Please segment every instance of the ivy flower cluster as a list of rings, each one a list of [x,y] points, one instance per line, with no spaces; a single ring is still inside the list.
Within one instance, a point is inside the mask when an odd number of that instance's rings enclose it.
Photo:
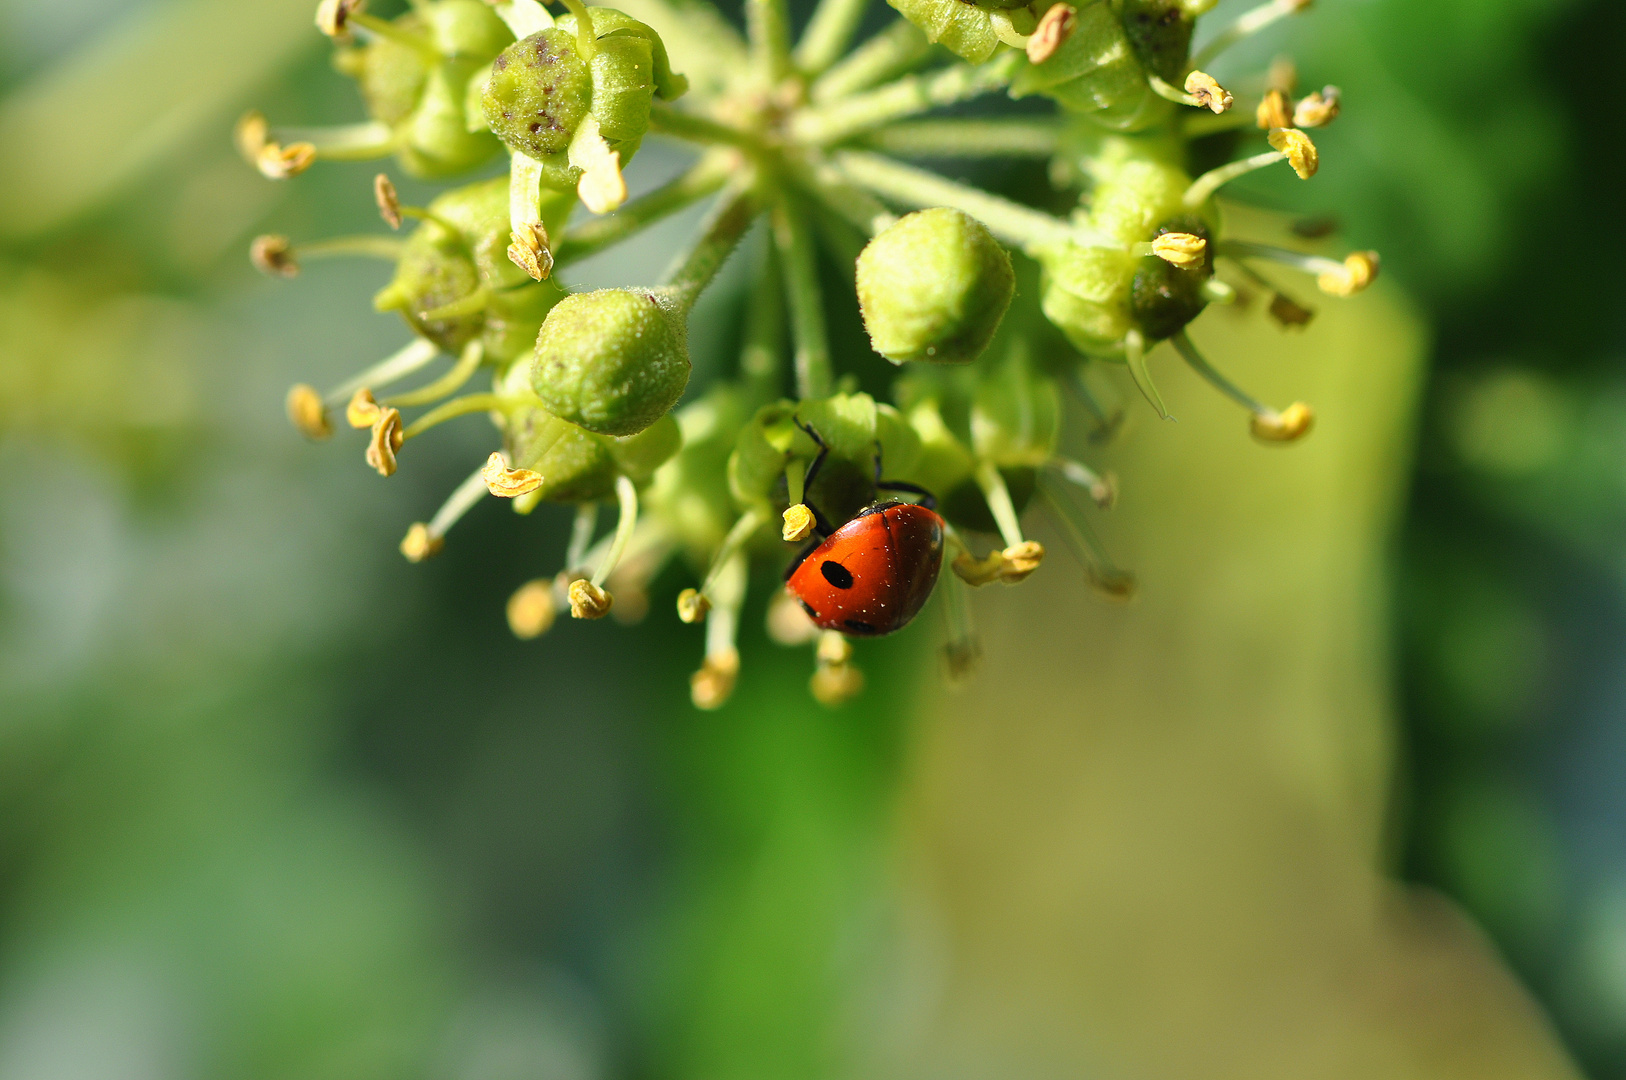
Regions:
[[[555,14],[533,0],[417,0],[393,19],[367,13],[363,0],[321,0],[315,22],[335,43],[337,68],[355,79],[369,119],[332,129],[281,129],[254,112],[238,123],[238,148],[266,177],[284,181],[326,160],[388,159],[412,177],[451,180],[507,156],[507,174],[450,188],[424,206],[403,205],[386,171],[373,188],[387,232],[298,243],[270,234],[253,241],[251,260],[266,274],[293,278],[306,259],[345,255],[388,259],[395,271],[373,305],[401,315],[413,337],[403,348],[326,391],[297,384],[286,399],[291,423],[315,440],[344,425],[365,433],[364,461],[384,478],[411,461],[414,438],[457,417],[482,416],[496,429],[493,452],[400,546],[414,563],[439,553],[457,520],[490,496],[527,515],[546,503],[571,507],[574,521],[561,566],[516,588],[507,617],[519,638],[542,636],[558,617],[641,619],[652,579],[675,557],[695,576],[676,601],[679,619],[704,626],[704,657],[690,684],[696,706],[715,709],[739,678],[738,626],[753,563],[783,570],[808,543],[875,508],[883,490],[933,494],[950,571],[937,584],[949,675],[965,675],[979,655],[965,590],[1027,579],[1046,555],[1023,531],[1024,514],[1047,508],[1099,590],[1127,597],[1134,584],[1101,550],[1088,516],[1114,502],[1114,481],[1062,452],[1063,394],[1077,397],[1103,436],[1116,420],[1089,393],[1088,370],[1121,364],[1158,414],[1166,415],[1147,358],[1162,342],[1243,411],[1256,439],[1291,443],[1313,426],[1308,405],[1268,406],[1209,364],[1188,330],[1209,305],[1263,292],[1276,322],[1302,326],[1313,312],[1261,272],[1266,263],[1307,274],[1322,293],[1346,297],[1370,285],[1379,263],[1371,251],[1337,260],[1229,236],[1215,194],[1254,169],[1287,168],[1308,181],[1319,168],[1313,132],[1338,117],[1341,96],[1332,86],[1296,99],[1292,68],[1279,62],[1245,100],[1202,70],[1222,51],[1310,2],[1269,0],[1191,49],[1197,20],[1218,0],[889,0],[901,18],[854,46],[868,0],[822,0],[793,46],[783,0],[747,0],[744,36],[699,0],[626,0],[633,13],[566,0]],[[757,220],[766,221],[768,258],[753,276],[737,371],[689,394],[688,320],[697,300]],[[712,200],[699,232],[657,282],[571,292],[559,273],[687,205]],[[819,250],[848,268],[871,347],[901,369],[888,401],[864,393],[831,355]],[[863,686],[848,633],[818,627],[791,591],[777,590],[767,609],[771,637],[813,649],[812,694],[837,705]],[[1044,209],[964,184],[909,162],[948,159],[1048,159],[1054,196]],[[650,132],[699,148],[686,172],[631,201],[623,174]],[[1049,99],[1048,113],[925,115],[992,94]],[[1189,166],[1218,136],[1258,150],[1198,175]],[[599,529],[603,505],[615,506],[614,525]]]

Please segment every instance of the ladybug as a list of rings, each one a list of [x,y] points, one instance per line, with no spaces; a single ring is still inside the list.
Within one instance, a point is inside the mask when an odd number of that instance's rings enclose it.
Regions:
[[[890,500],[873,502],[840,527],[832,530],[823,515],[813,506],[815,540],[786,571],[786,584],[817,627],[856,636],[879,636],[899,630],[913,619],[931,595],[941,568],[946,527],[930,494],[916,485],[880,479],[880,460],[877,454],[875,487],[879,490],[911,492],[923,496],[920,504]],[[812,428],[795,422],[820,448],[806,475],[804,490],[811,489],[828,449]]]

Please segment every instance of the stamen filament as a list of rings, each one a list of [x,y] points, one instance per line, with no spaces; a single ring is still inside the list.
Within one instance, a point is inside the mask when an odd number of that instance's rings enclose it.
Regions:
[[[1190,61],[1193,67],[1202,68],[1210,61],[1232,46],[1283,18],[1308,8],[1310,0],[1268,0],[1266,2],[1240,16],[1235,22],[1221,31],[1195,54]]]
[[[776,83],[790,72],[789,23],[785,0],[745,0],[744,11],[752,65],[760,81],[769,84]]]
[[[951,572],[939,587],[943,599],[941,607],[946,629],[946,637],[942,652],[951,685],[960,683],[973,672],[981,656],[981,645],[975,630],[969,599],[969,586]]]
[[[1257,416],[1277,416],[1277,411],[1262,403],[1238,387],[1209,364],[1183,329],[1173,336],[1170,340],[1185,361],[1200,375],[1218,390]]]
[[[456,487],[427,525],[427,532],[430,538],[437,540],[442,539],[457,522],[476,504],[489,493],[481,470],[477,470]]]
[[[1236,240],[1221,240],[1216,243],[1216,254],[1234,259],[1260,258],[1314,275],[1333,274],[1343,274],[1347,268],[1343,262],[1326,257],[1255,242]]]
[[[504,398],[494,393],[480,393],[454,399],[419,417],[403,431],[403,439],[409,440],[446,421],[473,413],[499,411],[513,407],[516,403],[511,399]]]
[[[387,124],[379,121],[371,121],[356,124],[305,128],[277,128],[272,135],[275,140],[285,144],[308,143],[315,148],[318,157],[325,160],[348,161],[369,160],[387,156],[394,151],[397,142],[395,134]]]
[[[909,76],[870,92],[802,111],[793,118],[790,125],[792,136],[800,142],[821,145],[834,143],[901,118],[970,99],[1007,86],[1022,57],[1016,53],[1004,53],[981,65],[957,64],[925,75]]]
[[[1061,125],[1046,119],[1013,118],[997,120],[956,119],[930,119],[893,124],[873,132],[865,139],[865,144],[879,151],[898,156],[936,158],[970,158],[993,157],[1046,158],[1055,155],[1063,129]]]
[[[918,67],[930,57],[932,48],[924,33],[904,18],[899,18],[891,26],[872,37],[827,70],[811,87],[809,99],[818,105],[850,96]]]
[[[560,0],[575,18],[576,26],[577,50],[582,60],[590,64],[597,52],[596,34],[587,6],[580,0]]]
[[[611,547],[593,575],[591,581],[592,585],[601,588],[620,560],[631,538],[637,523],[638,513],[638,500],[635,486],[631,480],[623,474],[616,477],[615,488],[619,506],[619,518]]]
[[[1114,484],[1082,463],[1070,458],[1058,456],[1051,460],[1050,465],[1067,481],[1088,492],[1092,500],[1102,509],[1109,509],[1116,500],[1116,490]]]
[[[1278,162],[1287,160],[1287,154],[1273,150],[1226,164],[1214,169],[1200,177],[1189,187],[1183,198],[1184,206],[1194,209],[1199,208],[1223,185],[1251,172],[1268,167]]]
[[[564,570],[568,573],[574,572],[587,564],[588,549],[596,529],[599,510],[596,500],[578,504],[573,522],[571,535],[567,547]]]
[[[974,475],[1007,548],[1013,548],[1024,543],[1020,523],[1005,481],[992,461],[978,462]]]
[[[713,587],[724,566],[739,550],[746,541],[766,520],[759,508],[753,508],[744,512],[725,536],[714,557],[710,568],[698,591],[710,601]]]
[[[537,0],[508,0],[493,5],[497,14],[506,23],[517,39],[523,39],[541,30],[550,28],[554,25],[552,17]]]
[[[868,0],[820,0],[795,49],[793,57],[796,67],[806,76],[813,77],[818,75],[843,56],[846,52],[868,6]]]
[[[1134,577],[1116,565],[1086,519],[1058,487],[1055,480],[1041,472],[1038,481],[1038,492],[1061,526],[1064,540],[1083,568],[1088,581],[1098,591],[1113,599],[1126,600],[1133,596],[1135,589]]]
[[[439,307],[417,312],[418,318],[424,322],[431,322],[464,318],[481,313],[489,306],[494,294],[493,290],[488,286],[482,286],[464,297]]]
[[[713,279],[755,220],[759,205],[754,189],[756,180],[754,173],[748,172],[738,178],[718,197],[698,237],[687,252],[681,252],[662,276],[660,286],[685,315]]]
[[[656,189],[629,202],[612,214],[589,219],[565,232],[553,254],[556,266],[585,258],[616,243],[652,223],[718,190],[741,167],[738,155],[730,151],[713,151],[704,155],[688,171]]]
[[[356,11],[348,15],[348,21],[376,36],[411,49],[431,63],[438,62],[441,58],[431,41],[424,35],[405,29],[386,19]]]
[[[1193,107],[1201,107],[1201,104],[1195,96],[1184,91],[1165,81],[1154,73],[1148,72],[1147,79],[1149,86],[1158,96],[1175,103]]]
[[[355,235],[331,238],[295,245],[292,254],[299,259],[351,256],[374,258],[391,262],[398,262],[405,249],[405,242],[392,236],[374,235]]]
[[[1158,413],[1161,419],[1174,420],[1167,410],[1159,393],[1151,377],[1147,361],[1148,352],[1143,334],[1138,330],[1131,330],[1125,335],[1125,350],[1126,364],[1134,381],[1145,397]]]
[[[423,338],[415,338],[411,343],[329,391],[322,399],[330,407],[346,404],[359,389],[384,387],[419,370],[440,354],[439,346]]]
[[[411,391],[385,398],[380,404],[388,407],[405,408],[427,404],[441,400],[461,388],[479,367],[483,359],[483,345],[476,339],[465,346],[456,364],[438,379]]]
[[[785,192],[772,208],[772,234],[783,272],[791,322],[797,397],[802,400],[822,398],[830,395],[833,379],[823,301],[814,247],[806,218],[794,195]]]

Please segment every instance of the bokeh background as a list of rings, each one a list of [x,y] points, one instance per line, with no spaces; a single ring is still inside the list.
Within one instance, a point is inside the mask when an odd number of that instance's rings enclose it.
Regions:
[[[1226,82],[1290,52],[1308,84],[1339,83],[1347,97],[1313,186],[1267,175],[1245,194],[1272,211],[1335,216],[1349,245],[1383,250],[1386,287],[1287,340],[1211,319],[1215,353],[1321,408],[1323,426],[1303,449],[1267,452],[1170,374],[1180,432],[1140,417],[1107,457],[1125,477],[1125,501],[1104,531],[1144,589],[1128,608],[1094,601],[1061,555],[1043,569],[1057,585],[979,598],[988,668],[965,692],[943,690],[927,626],[865,649],[866,696],[833,712],[806,697],[807,657],[769,644],[750,608],[740,691],[715,714],[688,705],[699,635],[665,616],[683,572],[661,578],[644,624],[563,625],[538,643],[515,642],[501,617],[510,590],[559,561],[566,519],[480,508],[433,563],[406,565],[394,545],[489,449],[477,424],[444,428],[386,485],[348,448],[303,443],[280,411],[291,381],[332,382],[405,341],[405,328],[368,306],[386,267],[315,263],[293,284],[258,278],[243,253],[257,231],[312,237],[375,227],[367,165],[323,165],[291,184],[267,183],[233,155],[229,126],[251,104],[280,119],[342,122],[360,113],[300,0],[0,0],[0,735],[0,1079],[242,1077],[590,1080],[619,1077],[1476,1075],[1626,1077],[1626,355],[1614,234],[1623,120],[1611,92],[1626,16],[1616,0],[1329,0],[1226,61]],[[731,362],[746,250],[697,316],[697,386]],[[693,216],[574,270],[574,283],[617,284],[653,277]],[[651,140],[630,175],[645,187],[682,165],[681,152]],[[1380,913],[1399,898],[1447,931],[1392,935]]]

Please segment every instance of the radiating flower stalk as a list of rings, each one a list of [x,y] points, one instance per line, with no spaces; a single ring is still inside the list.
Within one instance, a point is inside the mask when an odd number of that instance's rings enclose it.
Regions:
[[[239,149],[268,178],[287,179],[324,160],[387,159],[418,178],[454,178],[506,152],[508,175],[447,190],[424,207],[402,205],[386,171],[373,190],[388,232],[305,243],[260,236],[250,254],[264,273],[291,278],[312,257],[385,258],[396,268],[374,307],[399,312],[414,336],[402,349],[325,392],[302,384],[288,395],[289,419],[310,438],[327,438],[342,421],[367,433],[363,459],[383,477],[412,462],[415,437],[451,419],[480,414],[497,428],[498,447],[400,547],[414,563],[439,553],[458,519],[489,495],[528,515],[542,502],[573,507],[574,527],[562,563],[515,591],[507,615],[517,637],[542,636],[566,609],[574,619],[642,618],[652,578],[675,556],[696,575],[676,604],[682,621],[704,625],[704,659],[690,686],[697,707],[723,705],[739,679],[738,623],[754,566],[782,570],[822,520],[837,526],[880,497],[880,473],[936,494],[952,569],[938,584],[948,676],[968,676],[980,654],[965,589],[1019,582],[1041,570],[1045,552],[1022,524],[1042,506],[1102,594],[1127,598],[1135,584],[1108,556],[1088,518],[1113,505],[1116,483],[1076,458],[1117,425],[1088,389],[1090,370],[1122,364],[1154,410],[1167,416],[1149,364],[1160,343],[1243,409],[1258,440],[1291,443],[1313,426],[1307,404],[1272,408],[1213,368],[1198,346],[1205,307],[1267,290],[1271,317],[1300,327],[1314,314],[1260,274],[1259,263],[1304,273],[1325,294],[1348,297],[1370,285],[1379,264],[1371,251],[1338,260],[1229,236],[1216,197],[1229,182],[1258,169],[1287,168],[1308,181],[1320,166],[1312,131],[1334,121],[1342,104],[1333,86],[1295,101],[1288,69],[1276,67],[1255,101],[1200,69],[1227,47],[1308,6],[1308,0],[1268,0],[1191,51],[1196,22],[1217,0],[889,0],[903,18],[854,47],[867,0],[823,0],[793,48],[783,0],[747,0],[743,39],[713,12],[643,0],[628,5],[683,38],[672,57],[653,27],[622,11],[569,0],[552,14],[534,0],[416,0],[395,19],[368,14],[361,0],[322,0],[316,24],[338,44],[338,68],[357,79],[369,119],[334,129],[280,129],[255,112],[239,123]],[[765,223],[767,260],[754,272],[737,372],[691,392],[687,321],[698,298],[756,221]],[[704,198],[712,207],[694,239],[659,281],[573,293],[555,275]],[[903,369],[887,402],[860,391],[832,354],[818,262],[820,249],[850,267],[872,348]],[[908,163],[907,158],[1050,159],[1075,208],[1063,217]],[[816,627],[787,593],[778,589],[767,608],[771,638],[813,650],[812,694],[834,706],[863,687],[851,640]],[[650,132],[694,145],[693,165],[665,185],[629,202],[623,173]],[[991,95],[1050,100],[1050,115],[927,115]],[[1203,139],[1241,137],[1257,147],[1198,176],[1187,169]],[[1063,433],[1065,396],[1073,396],[1096,430]],[[697,68],[693,88],[672,58]]]

